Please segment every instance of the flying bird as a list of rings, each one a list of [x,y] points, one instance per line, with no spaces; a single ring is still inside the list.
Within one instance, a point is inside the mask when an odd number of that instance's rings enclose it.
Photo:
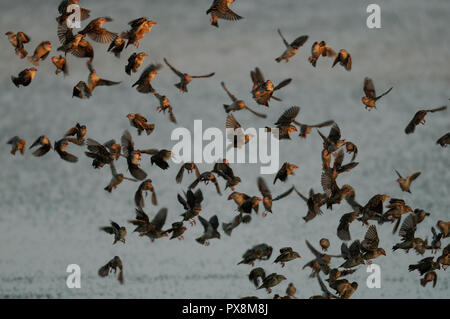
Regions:
[[[289,59],[296,55],[300,47],[308,40],[308,36],[307,35],[303,35],[298,37],[293,41],[290,43],[286,40],[282,34],[280,29],[277,29],[278,33],[282,39],[285,46],[286,46],[286,50],[278,57],[274,60],[278,63],[285,59],[286,63],[289,62]]]

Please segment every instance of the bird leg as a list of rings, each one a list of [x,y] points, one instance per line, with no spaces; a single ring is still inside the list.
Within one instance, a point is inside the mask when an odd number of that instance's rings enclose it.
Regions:
[[[285,263],[283,262],[281,262],[282,269],[283,268],[285,267]]]
[[[270,294],[272,292],[271,288],[266,288],[268,294]]]
[[[196,225],[196,221],[194,219],[190,219],[190,223],[191,227],[192,227]]]
[[[267,211],[265,211],[262,213],[262,217],[266,217],[267,215]]]

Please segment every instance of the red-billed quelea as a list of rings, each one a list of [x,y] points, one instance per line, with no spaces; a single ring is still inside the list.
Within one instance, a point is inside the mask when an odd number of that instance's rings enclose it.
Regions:
[[[194,193],[190,189],[184,193],[185,199],[178,193],[177,196],[178,202],[182,205],[185,211],[181,216],[183,217],[183,221],[190,221],[191,226],[196,224],[194,218],[199,215],[202,209],[201,204],[203,200],[203,195],[201,190],[199,189]]]
[[[420,111],[416,112],[413,118],[408,124],[405,129],[405,133],[408,134],[414,133],[415,129],[416,126],[420,124],[424,125],[426,121],[425,122],[425,117],[428,113],[432,113],[446,110],[448,106],[443,106],[436,108],[432,109],[418,110]]]
[[[267,116],[266,114],[260,113],[257,112],[248,107],[243,100],[239,100],[232,94],[229,91],[226,87],[224,82],[221,82],[222,87],[228,95],[232,101],[233,103],[228,105],[226,104],[223,105],[226,112],[227,113],[238,111],[244,109],[246,109],[255,115],[262,118],[266,118]]]
[[[136,73],[138,69],[142,64],[145,58],[148,57],[148,54],[144,52],[139,52],[141,53],[133,53],[128,59],[128,63],[125,67],[125,72],[129,75],[131,75],[131,72]]]
[[[351,71],[352,65],[352,60],[351,56],[345,49],[341,49],[338,54],[333,63],[332,67],[333,67],[338,63],[342,66],[348,71]]]
[[[162,66],[161,64],[151,64],[142,72],[139,78],[132,86],[132,88],[136,86],[136,90],[141,93],[145,94],[146,93],[152,93],[154,90],[151,84],[151,83],[155,77],[158,73],[158,70],[160,70]]]
[[[107,30],[103,26],[104,23],[113,21],[113,19],[109,17],[101,17],[93,20],[86,26],[83,30],[79,31],[79,34],[86,35],[86,34],[93,40],[100,43],[109,43],[113,41],[117,35],[117,34]]]
[[[117,256],[116,256],[106,264],[99,269],[98,273],[100,277],[105,277],[109,275],[112,271],[117,272],[117,268],[119,269],[118,280],[122,285],[124,283],[123,270],[123,265],[121,259]]]
[[[195,76],[184,73],[178,70],[169,63],[165,57],[164,61],[169,68],[180,78],[180,82],[175,84],[175,88],[176,87],[182,92],[188,92],[187,87],[188,84],[195,78],[208,78],[214,76],[214,72],[204,75]]]
[[[204,233],[199,237],[195,239],[198,243],[203,244],[201,245],[209,246],[209,240],[216,238],[219,239],[221,238],[220,234],[218,231],[219,222],[218,221],[217,215],[212,216],[208,221],[201,216],[199,214],[198,218],[200,221],[204,229]]]
[[[35,67],[39,65],[39,60],[45,60],[49,54],[52,48],[51,45],[50,41],[42,41],[36,48],[33,55],[32,56],[28,56],[28,61],[32,63]]]
[[[367,110],[368,108],[369,112],[372,108],[376,108],[376,102],[381,98],[389,93],[393,88],[394,87],[392,87],[379,96],[376,96],[375,88],[373,82],[371,78],[365,77],[364,82],[364,86],[363,88],[365,95],[361,100]]]
[[[13,156],[18,150],[23,156],[26,148],[26,141],[18,136],[15,136],[8,140],[7,144],[8,144],[12,145],[12,148],[10,152]]]
[[[280,255],[275,259],[274,263],[280,263],[283,269],[283,266],[284,268],[286,262],[291,261],[298,258],[302,258],[301,257],[298,252],[294,251],[293,250],[291,247],[285,247],[280,249]]]
[[[17,35],[13,32],[10,31],[5,33],[5,34],[13,47],[15,48],[15,52],[17,56],[18,55],[20,54],[20,58],[22,59],[26,57],[28,53],[25,49],[23,45],[24,44],[30,42],[31,38],[24,33],[22,32],[17,32]]]
[[[399,185],[402,191],[406,192],[411,193],[410,188],[411,183],[420,176],[421,172],[417,172],[409,175],[405,178],[403,178],[401,174],[396,170],[394,169],[397,174],[399,178],[396,181]]]
[[[314,193],[314,191],[311,187],[309,194],[309,197],[306,197],[295,188],[294,188],[296,192],[299,196],[301,198],[306,202],[308,209],[306,216],[302,217],[305,221],[306,222],[310,221],[318,215],[324,214],[323,213],[320,208],[321,206],[325,204],[326,196],[325,194],[319,193]]]
[[[155,124],[151,123],[147,123],[147,118],[138,113],[130,113],[125,116],[129,119],[129,121],[131,126],[136,128],[139,136],[140,135],[141,135],[144,130],[148,136],[151,134],[155,128]]]
[[[286,182],[289,175],[294,175],[296,169],[298,169],[298,166],[294,164],[291,164],[287,162],[285,162],[282,166],[277,173],[273,182],[274,185],[278,179],[279,180],[283,182]]]
[[[50,141],[45,135],[42,135],[38,137],[29,148],[30,149],[38,145],[40,145],[40,147],[33,152],[33,156],[40,157],[48,153],[49,150],[52,149],[52,145]]]
[[[129,39],[126,45],[127,48],[132,43],[135,47],[139,48],[139,40],[141,40],[146,34],[150,32],[153,27],[153,26],[157,24],[156,22],[150,19],[145,17],[142,17],[137,19],[133,20],[127,24],[131,26],[131,30],[127,31],[123,36],[125,39]]]
[[[117,172],[114,162],[111,162],[110,164],[111,174],[112,172],[112,177],[109,184],[103,189],[110,193],[111,193],[112,190],[117,188],[119,184],[121,184],[123,180],[128,180],[136,182],[137,180],[135,179],[126,177],[122,174]]]
[[[291,194],[294,189],[294,187],[292,187],[285,192],[274,198],[272,198],[272,194],[265,181],[262,177],[258,177],[257,181],[257,185],[259,190],[262,195],[262,201],[265,209],[261,216],[265,217],[269,212],[272,213],[272,205],[273,201],[276,201],[286,197],[287,196]]]
[[[237,14],[229,8],[230,4],[231,4],[236,0],[213,0],[213,2],[211,6],[206,12],[206,14],[210,14],[211,15],[210,20],[212,26],[219,27],[218,24],[218,19],[220,18],[221,19],[233,21],[243,19],[241,18],[244,18]]]
[[[256,289],[261,289],[265,288],[268,294],[269,294],[273,291],[272,290],[271,288],[277,285],[282,282],[282,281],[287,279],[285,276],[277,274],[278,273],[271,273],[271,274],[264,278],[263,283]]]
[[[73,163],[78,162],[78,157],[72,154],[67,152],[66,149],[69,144],[68,138],[64,138],[59,140],[54,143],[54,149],[63,160]]]
[[[293,41],[290,43],[286,40],[282,34],[280,29],[277,29],[278,33],[282,39],[285,46],[286,46],[286,50],[278,57],[274,60],[278,63],[285,59],[286,63],[289,62],[289,59],[296,55],[300,47],[308,40],[308,36],[307,35],[303,35],[298,37]]]
[[[121,143],[123,152],[123,156],[127,159],[128,169],[133,177],[139,180],[144,180],[147,175],[141,168],[139,168],[141,157],[141,152],[134,150],[134,142],[128,130],[125,130],[121,138]]]
[[[251,79],[253,84],[251,92],[252,96],[256,103],[260,105],[269,106],[269,102],[271,98],[280,101],[282,100],[272,95],[274,92],[286,86],[291,83],[292,79],[289,78],[284,80],[275,86],[271,80],[265,80],[263,75],[260,69],[257,67],[250,72]]]
[[[315,67],[316,67],[317,60],[318,60],[320,56],[329,57],[331,58],[336,56],[336,53],[330,46],[326,45],[325,41],[320,41],[322,42],[314,42],[311,49],[311,55],[308,59],[309,62]]]
[[[100,230],[106,232],[106,233],[114,235],[114,240],[113,245],[117,243],[119,241],[123,243],[125,243],[125,238],[127,233],[126,228],[122,226],[122,227],[117,224],[116,222],[112,221],[110,223],[111,226],[106,226],[100,227]]]
[[[28,86],[32,81],[34,78],[36,74],[37,70],[36,68],[31,68],[23,70],[19,73],[17,77],[11,76],[11,79],[13,83],[16,87],[20,87],[20,85],[24,86]]]

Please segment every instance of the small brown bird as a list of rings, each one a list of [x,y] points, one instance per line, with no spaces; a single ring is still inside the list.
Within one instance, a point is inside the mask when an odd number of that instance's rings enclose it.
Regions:
[[[332,66],[333,67],[338,63],[344,67],[347,71],[351,71],[352,65],[352,61],[351,56],[345,49],[341,49],[339,52],[339,53],[335,59]]]
[[[195,188],[198,184],[199,182],[203,182],[207,185],[210,181],[215,185],[217,193],[220,195],[222,195],[218,182],[215,176],[212,172],[206,171],[208,172],[201,173],[199,176],[188,188],[191,189]]]
[[[188,229],[184,226],[183,222],[177,222],[173,223],[171,228],[167,230],[168,233],[172,233],[172,236],[168,239],[172,239],[176,238],[180,240],[183,240],[184,238],[183,236],[184,232]]]
[[[397,174],[399,178],[396,181],[399,185],[402,191],[406,192],[411,193],[410,188],[411,183],[420,176],[421,172],[418,172],[408,175],[407,178],[403,178],[398,171],[394,169]]]
[[[185,199],[179,194],[177,194],[177,198],[179,202],[183,207],[185,211],[181,216],[183,217],[183,221],[190,221],[191,226],[195,225],[196,223],[194,219],[201,212],[202,208],[201,204],[203,200],[203,195],[201,190],[199,188],[195,193],[189,189],[185,195]]]
[[[109,17],[101,17],[93,20],[89,22],[89,23],[83,30],[79,31],[79,34],[86,35],[86,34],[94,41],[101,43],[110,43],[116,38],[117,34],[109,31],[103,28],[103,23],[113,21],[113,19]]]
[[[442,147],[447,147],[450,143],[450,132],[449,132],[445,134],[436,141],[436,144],[438,144]]]
[[[286,181],[289,175],[294,175],[296,169],[298,169],[298,166],[287,162],[285,162],[277,173],[273,182],[274,185],[278,179],[283,182],[287,182]]]
[[[249,264],[253,266],[255,260],[266,260],[270,259],[273,249],[272,247],[264,243],[263,244],[259,244],[249,249],[243,254],[242,259],[238,264]]]
[[[351,212],[343,215],[340,219],[339,224],[337,230],[337,235],[341,240],[346,241],[351,240],[351,235],[349,229],[350,223],[354,221],[356,219],[360,217],[360,213],[358,212]]]
[[[432,235],[432,241],[429,247],[426,248],[432,250],[432,253],[436,253],[439,248],[440,250],[441,246],[441,239],[443,235],[442,233],[437,233],[434,227],[431,227]]]
[[[350,283],[349,281],[345,279],[340,279],[342,280],[337,280],[331,284],[330,285],[331,288],[335,289],[336,293],[338,293],[339,297],[343,299],[348,299],[354,294],[358,287],[358,283],[354,282]]]
[[[86,98],[90,98],[91,94],[92,95],[87,85],[84,81],[80,81],[74,86],[73,90],[72,97],[77,97],[81,99]]]
[[[386,256],[385,250],[382,248],[378,247],[379,243],[379,239],[377,231],[375,225],[370,225],[366,233],[364,239],[361,243],[361,251],[364,253],[363,258],[369,263],[367,264],[371,264],[373,262],[371,260],[376,258],[382,255]]]
[[[56,67],[55,74],[59,74],[59,73],[63,72],[64,76],[68,75],[69,71],[67,60],[62,56],[60,54],[59,57],[54,56],[54,57],[51,58],[51,60]]]
[[[389,202],[389,205],[385,206],[390,209],[384,213],[383,216],[382,220],[385,221],[389,221],[394,222],[392,221],[397,220],[393,230],[393,235],[397,230],[398,226],[399,226],[401,221],[402,215],[411,212],[413,212],[413,209],[409,206],[405,204],[404,200],[395,198],[391,198]]]
[[[191,172],[195,172],[196,177],[197,179],[200,175],[200,174],[199,170],[196,164],[192,162],[188,162],[190,163],[185,163],[181,165],[180,169],[177,174],[176,176],[176,180],[177,184],[181,184],[183,177],[185,169],[189,175]]]
[[[286,262],[299,258],[301,258],[301,257],[298,252],[294,251],[293,251],[291,247],[285,247],[280,249],[280,255],[275,259],[274,263],[280,263],[283,269],[283,266],[284,268]]]
[[[308,134],[310,134],[313,128],[319,128],[329,126],[335,123],[333,120],[329,120],[331,121],[327,121],[314,125],[310,125],[299,123],[298,123],[300,127],[300,131],[299,136],[302,138],[306,138]]]
[[[331,261],[332,258],[340,258],[343,256],[341,255],[332,255],[321,253],[312,246],[310,242],[306,239],[306,244],[310,251],[314,254],[315,257],[316,258],[304,265],[303,268],[304,269],[308,267],[312,268],[312,272],[309,277],[315,277],[321,270],[324,274],[328,275],[329,274],[331,269],[330,269],[329,265]]]
[[[217,215],[215,215],[208,220],[210,221],[208,221],[201,216],[199,214],[198,218],[204,228],[204,233],[199,237],[195,239],[198,243],[203,244],[201,245],[209,246],[209,240],[215,238],[221,239],[220,233],[217,231],[219,224],[218,220]]]
[[[98,271],[99,277],[104,277],[108,276],[114,269],[114,273],[118,272],[117,271],[117,267],[119,269],[118,280],[122,285],[124,283],[123,272],[123,265],[121,259],[117,256],[116,256],[105,265],[101,267]]]
[[[416,270],[420,271],[420,275],[423,275],[428,272],[431,271],[438,269],[438,270],[441,268],[439,263],[434,261],[433,262],[434,257],[428,257],[421,260],[416,264],[413,264],[409,265],[408,269],[410,272]]]
[[[336,299],[340,298],[331,293],[326,286],[319,275],[317,275],[318,281],[322,291],[322,295],[311,296],[309,299],[332,299],[332,298]]]
[[[326,203],[326,195],[321,193],[314,193],[314,191],[311,187],[309,194],[309,197],[306,197],[295,188],[294,188],[297,194],[306,202],[308,209],[306,216],[302,218],[307,222],[311,220],[317,216],[323,214],[323,213],[320,208],[320,207]]]
[[[303,35],[298,37],[291,43],[287,42],[287,41],[282,34],[280,29],[277,29],[278,33],[282,39],[285,46],[286,46],[286,50],[278,57],[274,60],[278,63],[285,59],[286,63],[289,62],[289,59],[296,55],[300,47],[308,40],[308,36],[307,35]]]
[[[345,259],[345,262],[341,265],[338,267],[349,268],[353,268],[358,266],[362,264],[365,264],[363,254],[361,251],[361,245],[359,240],[355,240],[349,247],[344,243],[342,243],[341,250],[342,257]]]
[[[32,40],[25,33],[21,32],[17,32],[17,35],[13,32],[10,31],[5,33],[5,34],[8,38],[11,44],[15,49],[16,56],[20,54],[20,58],[22,59],[26,57],[28,53],[25,49],[23,45],[24,44],[29,42]]]
[[[244,134],[244,130],[240,124],[235,118],[233,114],[227,116],[225,124],[226,128],[226,134],[228,139],[231,143],[227,147],[227,151],[233,148],[241,148],[250,141],[251,138],[256,137],[252,134]]]
[[[121,143],[123,151],[123,155],[127,160],[128,169],[133,177],[139,180],[144,180],[147,175],[141,168],[139,168],[141,157],[141,153],[134,150],[134,142],[128,130],[125,130],[121,138]]]
[[[298,299],[295,296],[297,290],[296,289],[296,288],[293,283],[289,283],[288,288],[286,290],[286,294],[289,298],[293,298]]]
[[[238,111],[244,109],[246,109],[255,115],[262,118],[266,118],[268,116],[265,114],[256,112],[248,107],[243,100],[238,100],[234,95],[230,93],[226,87],[224,82],[221,82],[222,87],[228,95],[232,101],[233,103],[229,105],[225,104],[223,105],[226,112],[227,113]]]
[[[136,206],[142,208],[145,206],[143,195],[144,191],[146,196],[147,195],[147,191],[150,191],[152,193],[151,200],[152,204],[156,206],[157,204],[157,199],[155,190],[153,186],[152,181],[151,179],[147,179],[142,182],[139,186],[136,192],[134,197]]]
[[[341,147],[346,144],[346,140],[341,140],[341,132],[339,127],[336,122],[331,128],[328,137],[324,136],[318,129],[317,131],[322,138],[323,140],[323,147],[328,153],[332,153],[339,149]]]
[[[8,140],[7,144],[11,144],[12,146],[12,148],[10,152],[13,156],[18,151],[20,152],[23,157],[26,147],[26,141],[18,136],[15,136]]]
[[[45,135],[40,135],[29,148],[30,149],[38,145],[40,145],[40,147],[33,152],[33,156],[39,157],[45,155],[51,148],[52,150],[52,145],[50,141]]]
[[[326,238],[321,238],[319,242],[319,243],[322,248],[322,250],[326,252],[328,249],[330,245],[330,243],[328,239]]]
[[[151,64],[142,72],[139,78],[132,86],[133,87],[137,86],[136,89],[139,92],[144,94],[147,93],[152,93],[154,90],[151,84],[151,83],[155,77],[158,73],[157,71],[163,66],[160,64]]]
[[[346,151],[348,154],[353,153],[352,160],[351,158],[352,163],[355,159],[358,153],[358,149],[356,145],[353,143],[349,141],[346,141],[345,145],[346,149]]]
[[[139,136],[140,135],[141,135],[144,130],[148,136],[151,134],[155,128],[155,124],[153,124],[147,123],[147,118],[138,113],[130,113],[125,116],[129,119],[129,121],[131,126],[136,128]]]
[[[373,108],[377,109],[376,108],[376,102],[381,98],[389,93],[393,88],[394,87],[392,87],[382,94],[378,96],[376,96],[375,88],[373,82],[371,78],[365,77],[364,82],[364,86],[363,88],[365,95],[361,100],[365,107],[369,111]]]
[[[107,50],[107,52],[110,52],[114,54],[116,56],[114,57],[120,58],[121,54],[121,53],[125,47],[125,41],[126,33],[124,32],[119,36],[118,34],[110,44]]]
[[[288,85],[293,80],[289,78],[281,82],[276,86],[274,86],[273,82],[269,80],[266,81],[260,69],[256,66],[255,70],[250,72],[251,79],[253,83],[252,90],[251,89],[252,96],[256,103],[260,105],[269,106],[269,101],[271,98],[280,101],[282,100],[272,95],[274,92]]]
[[[402,242],[398,243],[393,246],[393,251],[400,249],[405,250],[407,254],[410,249],[414,249],[418,254],[423,254],[425,251],[425,245],[426,247],[425,241],[420,238],[415,238],[415,234],[417,227],[417,218],[415,214],[409,214],[403,222],[400,228],[399,234],[402,239]]]
[[[164,61],[169,68],[180,78],[180,82],[175,84],[175,88],[176,87],[182,92],[188,92],[187,87],[188,84],[195,78],[207,78],[211,77],[215,75],[215,72],[210,73],[205,75],[195,76],[190,75],[186,73],[182,73],[182,72],[176,69],[168,62],[166,58],[164,58]]]
[[[49,54],[52,48],[51,45],[52,44],[48,41],[42,41],[36,48],[34,52],[33,56],[28,56],[28,61],[32,63],[35,67],[39,65],[39,60],[45,60]]]
[[[336,180],[332,175],[330,171],[324,171],[321,176],[321,184],[323,189],[325,193],[325,203],[327,204],[327,208],[332,209],[333,204],[340,204],[342,200],[346,199],[348,201],[350,197],[354,194],[354,189],[350,185],[344,184],[341,188],[337,185]]]
[[[293,123],[299,125],[301,124],[295,120],[300,110],[300,106],[293,106],[288,109],[284,111],[275,124],[278,129],[278,136],[275,136],[279,139],[290,139],[290,133],[298,131],[296,127],[291,124]],[[272,131],[270,128],[266,127],[266,131]]]
[[[278,273],[271,273],[271,274],[264,278],[263,283],[256,289],[260,289],[265,288],[268,294],[269,294],[273,291],[272,290],[271,288],[277,285],[282,282],[282,281],[287,279],[285,276],[277,274]]]
[[[158,24],[154,21],[145,17],[142,17],[137,19],[133,20],[127,24],[131,26],[131,30],[127,31],[123,37],[128,40],[126,47],[127,47],[131,44],[132,44],[137,48],[139,48],[139,40],[141,40],[146,34],[150,32],[154,25]]]
[[[424,287],[426,286],[428,282],[433,282],[433,288],[435,288],[437,281],[437,275],[435,271],[428,271],[420,281],[421,285]]]
[[[75,144],[79,145],[83,145],[85,140],[85,138],[84,138],[87,132],[87,128],[86,125],[81,125],[78,123],[76,123],[76,125],[68,130],[65,134],[64,137],[71,136],[75,136],[76,140],[76,142]]]
[[[152,155],[150,159],[152,165],[155,164],[159,167],[164,170],[168,168],[169,168],[169,166],[168,162],[170,158],[174,156],[174,155],[171,151],[164,149],[160,150],[154,149],[148,149],[144,150],[137,150],[141,153]]]
[[[69,10],[69,6],[74,5],[78,5],[79,1],[80,0],[62,0],[59,6],[58,7],[58,11],[61,15],[55,19],[60,24],[66,24],[67,19],[73,14],[75,13],[75,8],[71,7],[72,10]],[[80,11],[80,21],[83,21],[89,18],[90,10],[83,8],[79,7]]]
[[[264,269],[260,267],[258,267],[253,269],[252,269],[249,275],[248,274],[249,279],[254,285],[257,289],[258,286],[260,286],[259,279],[260,277],[263,282],[266,276]]]
[[[226,235],[231,236],[233,230],[237,227],[242,223],[247,224],[251,221],[251,216],[249,215],[244,215],[241,213],[240,213],[233,218],[231,222],[227,223],[223,222],[222,224],[222,228]]]
[[[137,180],[132,178],[125,177],[123,174],[119,174],[116,169],[115,166],[114,162],[112,162],[108,165],[110,165],[112,176],[110,183],[103,189],[107,191],[108,191],[110,194],[112,190],[117,188],[118,185],[121,184],[123,180],[128,180],[132,181],[137,182]]]
[[[443,236],[443,238],[446,238],[450,236],[450,222],[446,222],[441,220],[439,220],[436,225],[437,225],[438,229],[439,229]]]
[[[308,59],[309,62],[315,67],[316,67],[317,60],[318,60],[320,56],[326,56],[331,58],[336,56],[336,53],[330,46],[326,45],[325,41],[320,41],[322,42],[314,42],[311,49],[311,55]]]
[[[262,195],[262,200],[265,210],[262,214],[263,218],[264,217],[266,216],[268,212],[272,213],[272,205],[273,201],[276,201],[281,199],[291,194],[295,187],[291,187],[290,189],[285,192],[274,198],[272,198],[272,194],[265,181],[262,177],[258,177],[257,181],[257,185],[259,190]]]
[[[76,155],[71,154],[66,151],[65,150],[69,144],[69,142],[67,138],[62,138],[54,143],[54,149],[62,159],[69,162],[74,163],[78,161],[78,157],[74,156]]]
[[[226,182],[226,184],[225,189],[229,188],[233,191],[235,190],[235,186],[239,184],[241,182],[241,178],[235,175],[229,163],[224,159],[223,161],[216,162],[213,168],[212,172],[223,178]]]
[[[92,93],[94,89],[98,86],[110,86],[119,84],[122,82],[116,82],[100,78],[97,74],[91,63],[88,62],[87,64],[90,72],[88,80],[88,88],[91,93]]]
[[[62,51],[66,54],[70,52],[73,55],[79,58],[89,58],[89,62],[92,62],[94,55],[94,50],[91,44],[85,38],[84,34],[78,34],[74,35],[72,29],[65,24],[60,24],[62,25],[58,25],[57,33],[61,46],[56,50]]]
[[[148,57],[148,54],[144,52],[139,52],[141,53],[133,53],[128,59],[128,63],[125,67],[125,72],[129,75],[131,75],[131,72],[136,73],[138,68],[141,66],[145,58]]]
[[[416,126],[420,124],[424,125],[426,121],[425,120],[425,116],[426,116],[428,112],[434,113],[435,112],[443,111],[447,109],[447,106],[443,106],[436,108],[432,109],[420,110],[416,112],[412,120],[410,121],[405,129],[405,133],[408,134],[414,133],[415,129]]]
[[[134,232],[139,232],[139,236],[146,236],[150,238],[151,242],[154,242],[154,240],[159,238],[168,236],[168,231],[161,230],[164,225],[167,217],[167,208],[160,209],[153,219],[154,220],[150,221],[148,215],[139,207],[134,210],[136,210],[136,220],[129,220],[128,222],[136,226]]]
[[[206,14],[210,14],[211,15],[210,20],[212,26],[219,27],[218,24],[218,19],[221,19],[233,21],[239,20],[244,18],[237,14],[229,8],[230,4],[234,2],[236,0],[213,0],[213,2],[211,6],[206,12]]]
[[[100,230],[106,232],[106,233],[114,235],[114,240],[113,245],[117,242],[119,241],[123,243],[125,243],[125,237],[127,233],[126,228],[122,226],[122,227],[117,224],[116,222],[112,221],[110,222],[111,226],[106,226],[100,227]]]
[[[20,87],[20,85],[24,86],[28,86],[34,78],[36,74],[37,70],[36,68],[28,68],[30,69],[26,69],[20,72],[17,77],[11,76],[11,79],[14,84],[16,87]]]
[[[109,164],[119,157],[120,149],[118,153],[114,153],[109,147],[110,142],[113,146],[115,142],[114,140],[109,141],[103,145],[96,141],[92,139],[88,138],[86,142],[88,151],[85,152],[86,156],[87,156],[93,159],[92,166],[95,168],[100,168],[107,164]]]
[[[174,115],[173,110],[173,109],[169,100],[166,95],[161,95],[154,90],[151,93],[157,98],[159,102],[159,106],[157,108],[156,106],[157,112],[163,112],[165,115],[166,110],[168,110],[169,118],[172,123],[177,124],[177,121]]]

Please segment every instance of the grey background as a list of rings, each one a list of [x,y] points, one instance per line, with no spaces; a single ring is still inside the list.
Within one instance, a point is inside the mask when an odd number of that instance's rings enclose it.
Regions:
[[[243,126],[262,127],[273,122],[291,105],[301,105],[300,121],[310,123],[333,119],[340,125],[344,137],[359,146],[358,168],[338,178],[338,184],[351,184],[356,190],[357,201],[364,203],[377,192],[403,198],[410,206],[427,210],[433,214],[420,225],[417,234],[425,238],[438,219],[448,220],[450,164],[448,149],[439,148],[434,141],[449,130],[449,112],[428,115],[427,124],[408,137],[402,131],[417,109],[447,104],[450,82],[448,25],[450,10],[448,0],[378,1],[382,9],[382,30],[369,30],[366,25],[368,1],[268,1],[237,1],[231,8],[246,18],[235,23],[219,20],[220,29],[210,26],[206,12],[212,1],[124,1],[81,1],[81,5],[90,9],[92,18],[108,15],[115,19],[106,28],[118,32],[126,29],[128,20],[147,15],[158,23],[142,41],[139,49],[130,46],[119,60],[106,52],[107,46],[95,43],[94,65],[101,77],[123,82],[112,88],[98,87],[90,100],[71,99],[72,86],[88,77],[85,61],[69,56],[71,73],[68,77],[56,76],[50,60],[43,61],[30,87],[17,89],[9,79],[31,64],[16,57],[5,35],[0,42],[0,115],[1,162],[0,187],[0,297],[45,298],[115,297],[122,298],[230,298],[252,295],[269,297],[264,290],[256,291],[246,277],[252,268],[246,265],[236,265],[244,251],[255,244],[266,242],[275,247],[272,261],[258,263],[269,273],[277,271],[289,279],[273,291],[283,295],[288,282],[296,284],[299,297],[304,298],[320,292],[317,280],[308,278],[309,272],[300,268],[313,257],[304,244],[306,238],[318,247],[318,240],[326,235],[331,241],[330,252],[337,252],[341,244],[335,234],[339,217],[351,209],[345,202],[307,224],[300,218],[306,214],[306,204],[295,195],[274,204],[274,214],[265,218],[255,217],[250,225],[244,225],[205,248],[193,240],[203,232],[200,224],[187,230],[184,241],[162,239],[152,243],[129,232],[126,244],[111,245],[112,238],[96,230],[111,219],[123,224],[134,215],[133,195],[138,184],[124,182],[110,195],[103,190],[110,178],[110,169],[93,170],[80,147],[69,147],[81,160],[75,165],[64,162],[53,152],[38,160],[27,151],[24,157],[10,155],[6,140],[15,134],[25,137],[29,146],[38,135],[46,134],[53,142],[78,121],[88,126],[88,137],[101,141],[119,137],[129,126],[125,114],[139,111],[158,126],[152,135],[135,138],[136,144],[143,148],[171,147],[170,132],[175,127],[164,115],[156,113],[156,98],[140,94],[130,88],[140,73],[129,78],[123,70],[127,57],[133,52],[145,50],[150,55],[144,63],[161,62],[164,56],[181,70],[195,74],[217,72],[212,79],[192,81],[189,94],[180,94],[173,85],[178,79],[166,66],[155,79],[154,87],[170,97],[179,125],[192,129],[194,119],[203,119],[203,126],[224,127],[225,117],[221,104],[230,102],[219,84],[223,79],[231,91],[258,111],[267,110],[252,102],[249,71],[259,65],[266,77],[276,82],[291,76],[294,82],[277,94],[284,102],[272,102],[265,121],[244,111],[235,114]],[[368,275],[362,266],[351,278],[361,284],[354,298],[448,298],[448,275],[440,270],[436,289],[420,287],[418,273],[408,273],[407,266],[421,258],[413,253],[391,252],[391,246],[400,239],[391,234],[391,224],[377,229],[388,255],[375,260],[382,268],[382,289],[367,289],[364,283]],[[31,54],[40,41],[51,40],[54,56],[58,45],[56,34],[57,1],[3,1],[0,5],[2,32],[24,30],[33,40],[26,47]],[[281,144],[281,160],[296,163],[300,167],[285,185],[277,185],[273,192],[277,195],[293,184],[306,194],[310,187],[320,191],[320,162],[321,138],[314,132],[305,140],[295,139]],[[180,186],[173,182],[179,166],[174,164],[164,173],[144,158],[143,167],[154,182],[160,205],[156,209],[147,201],[146,212],[152,217],[161,206],[169,209],[168,224],[178,220],[182,210],[175,197],[192,181],[192,174]],[[339,67],[331,69],[332,60],[321,58],[314,69],[307,61],[312,43],[323,39],[336,50],[346,48],[353,56],[353,69],[350,73]],[[200,186],[205,194],[202,216],[209,217],[216,213],[221,221],[229,222],[235,214],[235,204],[226,200],[229,191],[219,199],[213,187]],[[364,76],[372,76],[378,93],[394,85],[393,91],[378,103],[378,109],[367,113],[360,101]],[[309,41],[288,64],[273,61],[284,49],[276,28],[281,28],[288,41],[302,34],[310,35]],[[125,269],[125,285],[120,286],[115,278],[98,278],[97,269],[115,255],[122,257]],[[251,194],[257,194],[256,182],[259,166],[234,165],[235,173],[245,179],[237,190]],[[400,192],[393,167],[404,174],[423,171],[412,187],[413,195]],[[287,264],[285,268],[273,263],[278,248],[292,245],[303,257]],[[67,289],[65,268],[72,263],[80,265],[82,272],[82,289]],[[351,226],[353,238],[362,238],[366,229],[356,223]],[[117,168],[124,173],[127,168],[122,161]],[[200,170],[210,169],[210,165],[200,165]],[[265,176],[270,184],[273,176]]]

